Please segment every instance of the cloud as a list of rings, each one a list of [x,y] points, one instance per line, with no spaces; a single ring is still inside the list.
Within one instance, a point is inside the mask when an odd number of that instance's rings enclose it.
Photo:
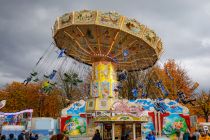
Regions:
[[[126,0],[108,0],[104,1],[96,0],[73,0],[69,1],[63,0],[58,1],[56,0],[35,0],[37,1],[28,0],[8,1],[0,1],[0,75],[0,85],[4,84],[13,80],[18,80],[23,81],[32,70],[35,64],[39,58],[48,47],[52,41],[51,28],[53,25],[57,16],[60,16],[67,12],[76,11],[84,9],[97,9],[105,11],[115,11],[128,17],[134,18],[154,30],[161,38],[164,44],[165,52],[161,58],[161,63],[170,58],[183,62],[187,67],[190,77],[192,77],[194,81],[198,81],[202,83],[202,87],[206,89],[208,88],[208,73],[210,69],[207,64],[210,57],[210,32],[209,28],[210,22],[210,4],[209,0],[204,0],[200,1],[194,0],[179,0],[173,1],[163,0],[159,1],[149,0],[134,0],[130,1]]]
[[[210,36],[209,38],[205,38],[201,40],[201,43],[204,48],[206,48],[210,47]]]

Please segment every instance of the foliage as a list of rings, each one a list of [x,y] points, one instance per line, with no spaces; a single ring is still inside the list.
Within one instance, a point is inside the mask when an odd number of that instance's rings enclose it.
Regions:
[[[87,93],[85,95],[82,91],[84,85],[82,80],[79,78],[78,74],[72,71],[69,71],[69,72],[62,74],[63,73],[59,73],[60,80],[59,83],[61,84],[61,88],[63,91],[63,97],[64,97],[70,102],[68,103],[72,103],[79,100],[79,99],[83,99],[85,98]],[[63,105],[66,107],[68,104]]]
[[[192,114],[200,116],[205,118],[206,122],[208,122],[208,116],[210,116],[210,91],[207,93],[203,91],[199,94],[198,95],[198,96],[195,102],[195,106],[193,107],[191,107],[191,112]]]
[[[17,82],[13,82],[13,83],[7,85],[4,89],[0,90],[0,100],[7,100],[6,106],[0,110],[3,112],[15,112],[20,111],[26,109],[34,109],[33,116],[38,117],[44,117],[42,116],[49,117],[59,117],[60,115],[61,109],[63,108],[63,104],[61,100],[61,92],[57,89],[55,89],[47,95],[45,94],[40,94],[41,84],[29,84],[26,86],[23,84]]]
[[[143,83],[147,93],[148,93],[146,97],[144,98],[150,98],[154,99],[159,98],[164,98],[164,96],[160,89],[157,88],[156,84],[158,81],[162,81],[163,85],[164,85],[166,90],[169,92],[169,96],[166,98],[175,99],[177,98],[177,91],[181,90],[183,92],[189,97],[192,93],[191,86],[192,88],[193,83],[185,70],[178,64],[173,60],[168,60],[164,65],[162,69],[161,67],[157,65],[143,72],[131,72],[129,73],[127,81],[123,81],[123,89],[121,93],[123,98],[133,99],[134,98],[131,92],[133,88],[136,88],[138,82]],[[139,89],[139,96],[141,99],[142,90]]]

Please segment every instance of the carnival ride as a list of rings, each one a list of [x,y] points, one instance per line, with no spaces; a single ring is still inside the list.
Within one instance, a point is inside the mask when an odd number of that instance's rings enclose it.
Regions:
[[[72,135],[85,134],[81,132],[81,128],[91,130],[91,128],[97,127],[90,123],[82,125],[82,127],[75,123],[75,120],[86,117],[88,122],[92,121],[101,125],[106,128],[101,130],[107,134],[104,133],[104,139],[111,137],[114,139],[117,134],[121,134],[117,138],[123,137],[125,131],[124,124],[132,124],[133,129],[132,134],[133,139],[136,139],[136,125],[149,120],[147,120],[148,115],[140,105],[133,103],[131,103],[127,100],[122,100],[118,99],[119,91],[122,86],[121,82],[127,80],[128,73],[130,73],[147,69],[155,64],[163,51],[162,42],[155,32],[144,25],[133,19],[128,18],[115,12],[108,12],[84,10],[76,12],[67,13],[60,17],[58,17],[55,23],[53,31],[53,36],[56,46],[62,50],[66,50],[63,52],[68,56],[84,64],[92,67],[92,71],[90,89],[90,96],[86,101],[86,113],[79,117],[79,112],[76,117],[67,117],[71,123],[65,123],[73,125],[73,127],[68,127],[68,132],[66,125],[64,130],[67,134]],[[138,97],[137,86],[132,89],[133,96]],[[161,105],[158,101],[155,108],[160,108],[163,110]],[[164,90],[163,86],[160,82],[157,87]],[[111,124],[111,129],[106,129],[108,124]],[[156,129],[161,133],[161,130],[155,125]],[[75,114],[67,112],[66,114],[70,115]],[[118,127],[122,133],[118,132]],[[142,84],[137,85],[142,87]]]
[[[59,86],[59,82],[57,82],[58,76],[64,75],[64,80],[68,81],[70,76],[76,77],[80,84],[89,85],[88,88],[81,88],[83,93],[90,92],[86,98],[85,105],[85,110],[73,111],[62,112],[64,119],[65,131],[70,131],[66,134],[72,135],[87,134],[90,129],[97,127],[90,122],[102,124],[102,131],[105,131],[104,126],[111,124],[112,131],[111,134],[113,140],[115,132],[115,124],[133,124],[133,139],[136,138],[135,130],[138,124],[148,121],[148,111],[153,111],[153,123],[156,133],[162,134],[162,121],[161,114],[166,114],[172,111],[165,105],[171,102],[173,103],[167,106],[182,108],[182,111],[172,113],[182,114],[183,112],[189,114],[188,110],[177,103],[163,99],[149,100],[137,99],[138,97],[147,97],[146,90],[143,82],[139,79],[131,91],[136,100],[132,102],[126,99],[119,99],[119,92],[123,87],[123,82],[127,80],[130,73],[136,73],[141,72],[155,65],[163,51],[161,39],[157,36],[155,32],[134,19],[123,16],[115,12],[109,12],[84,10],[64,14],[63,16],[57,18],[53,28],[53,37],[54,41],[39,59],[29,76],[24,82],[25,85],[32,81],[36,82],[43,81],[40,92],[45,93],[49,93],[53,90],[55,86]],[[165,98],[168,96],[169,92],[163,84],[160,78],[158,78],[152,82],[160,90]],[[179,96],[178,94],[178,100],[185,104],[193,102],[185,97]],[[152,101],[152,108],[143,108],[144,104]],[[167,75],[173,80],[173,78],[166,68]],[[91,75],[90,81],[85,80],[88,75]],[[81,102],[74,106],[80,109]],[[74,75],[69,75],[67,71],[73,71]],[[86,118],[87,124],[84,123],[84,118]],[[78,125],[83,122],[83,127]],[[118,128],[124,129],[124,125]],[[66,126],[72,124],[77,126]],[[136,103],[141,101],[141,105]],[[74,117],[64,117],[73,115]],[[87,133],[83,130],[87,128]],[[159,126],[155,123],[159,122]],[[141,95],[139,96],[140,92],[141,88]]]
[[[32,118],[32,114],[33,110],[31,109],[26,109],[28,110],[23,110],[19,112],[10,113],[0,112],[0,130],[2,135],[10,136],[8,135],[12,133],[16,136],[20,134],[22,130],[24,130],[28,129],[28,125]],[[0,100],[0,109],[2,109],[6,104],[6,100],[2,100],[1,102]]]

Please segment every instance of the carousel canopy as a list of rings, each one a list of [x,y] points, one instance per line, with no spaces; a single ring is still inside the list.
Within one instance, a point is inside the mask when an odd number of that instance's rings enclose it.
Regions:
[[[83,10],[64,14],[63,16],[57,18],[54,27],[53,33],[53,37],[57,46],[61,49],[65,49],[65,54],[88,65],[92,65],[94,62],[101,61],[109,61],[117,63],[117,70],[121,70],[125,69],[129,71],[145,69],[154,65],[159,58],[163,50],[161,41],[154,31],[145,26],[134,19],[130,19],[115,12],[107,12],[97,11]]]

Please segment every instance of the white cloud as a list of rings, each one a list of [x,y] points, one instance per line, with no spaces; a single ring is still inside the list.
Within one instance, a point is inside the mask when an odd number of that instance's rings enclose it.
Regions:
[[[15,75],[11,73],[0,73],[0,78],[1,76],[0,80],[0,84],[1,82],[0,87],[7,83],[9,83],[13,81],[17,81],[22,82],[23,80],[23,79],[17,76],[13,76]]]
[[[210,37],[208,38],[201,39],[201,45],[205,48],[210,48]]]
[[[207,15],[210,16],[210,2],[208,5],[207,3],[204,7],[204,9]]]
[[[74,0],[68,1],[62,0],[58,1],[54,0],[34,1],[21,0],[21,2],[17,1],[0,1],[0,50],[0,85],[14,80],[18,80],[22,81],[23,79],[17,77],[17,76],[25,78],[29,72],[30,73],[39,57],[40,57],[51,42],[51,31],[50,29],[53,25],[57,16],[60,16],[67,12],[85,9],[112,11],[116,11],[125,16],[137,19],[140,22],[146,25],[155,31],[161,38],[164,44],[165,51],[163,56],[161,58],[162,60],[173,59],[182,63],[187,70],[194,81],[198,81],[202,87],[207,88],[209,87],[208,82],[209,78],[208,77],[210,70],[210,32],[209,28],[210,22],[210,5],[209,0],[195,1],[197,0],[180,0],[172,1],[164,0],[160,1],[144,0],[134,0],[130,1],[124,0],[109,0],[105,1],[93,0]]]
[[[210,78],[209,80],[210,64],[210,58],[208,57],[198,57],[200,58],[194,57],[196,58],[186,59],[182,59],[181,62],[181,66],[185,69],[186,69],[187,72],[192,79],[193,81],[198,82],[199,82],[200,86],[200,89],[208,90],[210,89],[209,86]]]

